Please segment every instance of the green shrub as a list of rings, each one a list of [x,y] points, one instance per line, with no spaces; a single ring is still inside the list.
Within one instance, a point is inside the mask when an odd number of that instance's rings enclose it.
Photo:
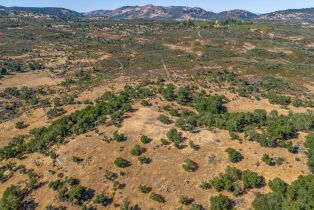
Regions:
[[[147,164],[151,163],[152,160],[149,158],[145,156],[141,156],[139,157],[138,158],[139,162],[142,164]]]
[[[145,151],[145,148],[142,148],[142,147],[138,145],[133,145],[135,146],[131,149],[130,154],[132,154],[134,156],[138,156],[142,155]]]
[[[160,203],[165,203],[165,200],[163,196],[159,194],[152,192],[150,195],[150,199],[151,199]]]
[[[288,184],[283,181],[279,178],[276,178],[274,179],[270,181],[269,181],[268,185],[273,192],[278,193],[282,195],[284,195],[286,193],[288,186]]]
[[[228,148],[224,151],[228,153],[228,157],[229,161],[233,162],[231,163],[235,163],[240,162],[243,158],[243,157],[240,152],[239,152],[232,148]]]
[[[139,185],[138,189],[139,189],[140,192],[144,193],[148,193],[152,190],[151,187],[144,185]]]
[[[202,205],[197,203],[194,203],[190,206],[192,207],[188,210],[205,210],[205,209]]]
[[[94,201],[94,203],[99,204],[103,205],[101,206],[106,206],[112,203],[113,199],[113,198],[102,193],[98,195],[97,196]]]
[[[189,141],[189,145],[193,150],[198,151],[200,148],[200,146],[196,144],[191,140]]]
[[[142,106],[151,106],[152,104],[146,100],[141,100],[141,102],[140,102]]]
[[[257,195],[255,199],[252,204],[253,208],[256,210],[274,210],[283,209],[282,206],[282,197],[278,194],[273,193],[269,193],[267,194],[261,195]]]
[[[0,209],[7,210],[16,210],[21,209],[23,208],[22,203],[23,199],[22,195],[23,195],[21,190],[18,186],[12,185],[11,186],[5,189],[2,197],[0,201]]]
[[[240,136],[233,132],[229,132],[229,133],[231,140],[236,140],[240,141],[240,139],[241,141]]]
[[[180,143],[181,143],[182,139],[182,134],[175,129],[170,129],[167,133],[166,135],[169,141],[170,140],[171,142]]]
[[[63,188],[64,182],[61,180],[57,180],[55,181],[51,181],[48,186],[50,188],[54,190],[55,191],[61,188],[62,186]]]
[[[26,125],[23,121],[19,121],[15,124],[15,128],[20,129],[26,128],[27,127],[27,123]]]
[[[119,157],[115,159],[114,163],[117,167],[124,168],[131,166],[131,163],[127,160],[124,159],[120,157]]]
[[[190,198],[186,196],[181,195],[179,199],[179,203],[185,205],[191,205],[189,204],[193,203],[194,199],[192,198]]]
[[[113,136],[113,140],[118,142],[122,142],[126,140],[126,136],[125,138],[124,134],[121,134],[117,132],[119,131],[114,131]]]
[[[73,162],[77,163],[81,163],[84,159],[77,156],[73,156],[72,158]]]
[[[211,186],[210,182],[206,181],[202,181],[200,185],[198,186],[202,189],[207,190],[211,188]]]
[[[262,161],[266,163],[268,165],[273,166],[278,165],[282,165],[282,164],[284,160],[283,158],[277,157],[273,158],[268,155],[269,154],[264,154],[262,158]]]
[[[223,113],[224,111],[223,102],[223,98],[220,96],[211,96],[204,98],[200,98],[196,100],[195,105],[196,110],[200,113],[206,113],[204,112],[215,114]]]
[[[251,188],[255,188],[260,187],[263,183],[263,178],[259,176],[258,175],[257,173],[249,170],[246,170],[242,172],[242,176],[241,178],[245,187],[246,188],[250,189]]]
[[[172,143],[168,141],[167,140],[163,138],[160,140],[163,145],[170,145]]]
[[[314,173],[314,134],[312,133],[310,133],[310,134],[306,136],[306,140],[304,144],[304,145],[307,149],[307,150],[306,154],[308,159],[307,161],[307,165],[309,169],[312,172],[310,173]]]
[[[182,165],[183,169],[186,171],[191,172],[195,172],[198,168],[199,167],[197,163],[189,159],[185,159],[183,164]]]
[[[179,112],[177,112],[179,111],[173,108],[172,107],[169,111],[169,114],[172,116],[176,116],[176,117],[180,116]]]
[[[213,210],[227,210],[232,209],[232,202],[227,196],[221,195],[217,195],[219,196],[212,196],[210,199],[210,209]]]
[[[176,98],[178,103],[184,105],[186,105],[192,101],[192,94],[189,87],[180,87],[177,92],[177,98]]]
[[[173,123],[171,119],[169,117],[164,115],[160,115],[158,118],[159,121],[165,124],[169,124]]]
[[[172,101],[176,99],[175,88],[176,87],[172,84],[169,84],[166,86],[167,87],[160,90],[162,96],[167,100]]]
[[[140,139],[140,140],[143,144],[147,144],[151,142],[153,140],[147,136],[143,135],[142,135]]]
[[[114,172],[107,170],[106,169],[104,176],[107,180],[112,181],[116,180],[118,178],[118,174]]]
[[[79,185],[75,185],[70,189],[69,194],[69,201],[74,201],[76,203],[80,204],[84,201],[88,200],[89,199],[88,196],[89,196],[88,193],[88,189],[86,187]]]

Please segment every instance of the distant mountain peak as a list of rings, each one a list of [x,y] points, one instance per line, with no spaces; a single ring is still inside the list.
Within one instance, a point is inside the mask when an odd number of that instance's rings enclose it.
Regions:
[[[40,16],[44,17],[63,19],[95,18],[116,19],[140,19],[163,20],[188,20],[192,19],[211,20],[224,20],[233,19],[237,20],[252,19],[258,19],[271,20],[301,22],[307,21],[310,22],[314,22],[314,8],[293,9],[278,11],[265,14],[256,14],[246,10],[240,9],[235,9],[216,13],[209,11],[207,11],[199,7],[177,6],[170,6],[166,7],[162,6],[157,6],[152,4],[148,4],[143,6],[125,6],[112,10],[97,10],[83,13],[79,13],[75,11],[63,8],[49,7],[40,8],[36,7],[10,7],[0,6],[0,17],[13,16],[32,16],[36,17]]]

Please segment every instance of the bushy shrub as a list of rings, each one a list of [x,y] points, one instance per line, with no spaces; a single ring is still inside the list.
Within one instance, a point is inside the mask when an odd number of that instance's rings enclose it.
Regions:
[[[180,196],[179,201],[179,203],[185,205],[189,205],[193,203],[194,199],[192,198],[190,198],[186,196],[181,195],[183,196]]]
[[[151,106],[152,104],[146,100],[141,100],[141,102],[140,102],[142,106]]]
[[[171,101],[175,100],[176,98],[175,89],[175,85],[173,84],[169,84],[165,87],[167,88],[162,88],[160,91],[160,92],[165,99]]]
[[[172,121],[168,116],[164,115],[160,115],[158,118],[159,121],[165,124],[171,124],[172,122]]]
[[[2,197],[0,201],[0,209],[7,210],[17,210],[23,208],[22,203],[23,199],[22,195],[23,195],[21,190],[18,186],[12,185],[11,186],[5,189]]]
[[[220,96],[209,96],[211,97],[201,98],[197,99],[195,102],[195,106],[196,110],[200,113],[204,113],[206,112],[214,114],[219,114],[224,112],[223,102],[223,98]]]
[[[114,172],[107,170],[106,169],[104,176],[107,180],[112,181],[116,180],[118,178],[118,174]]]
[[[15,128],[20,129],[26,128],[27,127],[27,123],[26,125],[23,121],[19,121],[15,124]]]
[[[147,144],[151,142],[152,140],[152,139],[145,135],[142,135],[140,139],[140,140],[143,144]]]
[[[150,195],[150,199],[151,199],[160,203],[165,203],[165,199],[162,195],[152,192]]]
[[[169,114],[172,116],[176,116],[176,117],[180,116],[180,114],[177,109],[172,108],[169,110]]]
[[[182,165],[183,169],[186,171],[191,172],[195,172],[198,168],[199,167],[198,164],[190,159],[185,159],[183,164]]]
[[[217,195],[219,196],[212,196],[210,199],[210,209],[213,210],[228,210],[232,208],[232,202],[227,196],[221,195]]]
[[[268,185],[273,192],[278,193],[282,195],[284,195],[286,193],[288,186],[288,184],[284,182],[284,181],[279,178],[276,178],[274,179],[270,181],[269,181]]]
[[[143,148],[139,145],[133,145],[135,146],[131,149],[130,154],[132,154],[134,156],[140,156],[141,155],[145,152],[145,148]]]
[[[115,159],[114,163],[117,167],[124,168],[131,166],[131,163],[127,160],[124,159],[120,157],[119,157]]]
[[[197,127],[199,118],[196,114],[192,112],[184,111],[181,115],[181,117],[177,119],[176,124],[176,126],[182,129],[182,130],[189,131],[193,131]]]
[[[278,165],[282,165],[282,164],[284,160],[283,158],[279,157],[275,157],[273,158],[268,155],[269,154],[264,154],[262,158],[262,161],[266,163],[268,165],[273,166]]]
[[[306,140],[304,144],[304,145],[307,149],[307,150],[306,154],[308,159],[307,161],[307,165],[309,169],[313,174],[314,172],[314,134],[312,133],[310,133],[310,134],[306,136]]]
[[[138,189],[139,189],[140,192],[145,193],[149,193],[152,189],[152,188],[146,185],[139,185]]]
[[[117,132],[119,131],[114,131],[113,136],[113,140],[118,142],[122,142],[126,140],[126,138],[124,134],[121,134]]]
[[[141,156],[139,157],[138,158],[139,162],[142,164],[147,164],[151,163],[152,160],[149,158],[145,156]]]
[[[243,158],[243,157],[240,152],[239,152],[232,148],[228,148],[224,151],[228,153],[228,157],[229,161],[233,162],[231,163],[235,163],[240,162]]]
[[[182,134],[175,129],[170,129],[167,133],[166,135],[169,141],[170,140],[171,142],[180,143],[181,143],[182,139]]]
[[[98,195],[97,196],[94,201],[94,203],[99,204],[103,205],[101,206],[106,206],[112,203],[113,199],[113,198],[109,196],[102,193]]]
[[[189,141],[189,145],[193,150],[198,151],[200,148],[200,146],[196,144],[191,140]]]
[[[242,176],[241,178],[245,187],[249,189],[251,188],[255,188],[260,187],[263,183],[263,178],[259,176],[258,175],[257,173],[249,170],[246,170],[242,172]]]
[[[177,92],[177,101],[179,104],[186,105],[192,101],[192,94],[189,87],[180,87]]]
[[[198,186],[202,189],[207,190],[211,188],[211,186],[210,182],[206,181],[202,181],[200,185]]]
[[[197,203],[194,203],[190,206],[192,207],[188,210],[205,210],[205,209],[202,205]]]
[[[80,157],[76,156],[73,156],[72,158],[73,162],[77,163],[81,163],[84,159]]]
[[[282,197],[278,194],[273,193],[270,193],[262,195],[257,195],[255,199],[252,204],[255,210],[274,210],[283,209],[282,206]]]

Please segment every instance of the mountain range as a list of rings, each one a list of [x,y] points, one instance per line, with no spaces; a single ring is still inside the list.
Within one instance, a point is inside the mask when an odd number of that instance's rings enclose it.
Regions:
[[[25,16],[46,16],[58,19],[78,19],[82,18],[99,19],[140,19],[163,20],[187,20],[191,19],[214,20],[219,20],[236,19],[240,20],[247,19],[284,20],[282,21],[314,21],[314,8],[298,9],[292,9],[263,14],[257,14],[244,10],[239,9],[220,12],[218,13],[211,12],[198,7],[172,6],[168,7],[149,5],[143,6],[127,6],[115,9],[116,10],[98,10],[82,13],[63,8],[48,7],[44,8],[30,7],[8,7],[0,6],[0,17],[16,15]]]

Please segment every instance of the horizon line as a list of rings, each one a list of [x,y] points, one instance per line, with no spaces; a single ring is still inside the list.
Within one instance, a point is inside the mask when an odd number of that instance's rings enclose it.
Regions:
[[[97,9],[84,11],[79,11],[74,9],[66,8],[68,7],[56,6],[16,6],[18,5],[12,6],[5,6],[4,4],[0,4],[0,6],[3,6],[8,8],[12,7],[29,8],[56,8],[65,9],[73,11],[80,13],[86,13],[94,11],[105,10],[113,11],[114,10],[124,7],[141,7],[148,6],[163,7],[167,8],[172,7],[180,7],[195,8],[199,8],[204,10],[208,12],[220,13],[222,12],[236,10],[242,10],[250,12],[258,15],[261,14],[265,14],[275,12],[290,10],[307,9],[309,9],[314,8],[314,7],[308,7],[292,8],[286,9],[274,10],[267,12],[254,12],[250,10],[238,8],[231,9],[227,10],[217,11],[204,9],[203,7],[195,6],[196,7],[181,5],[177,5],[165,6],[152,4],[134,5],[128,5],[117,7],[113,9],[100,9],[102,8]]]

